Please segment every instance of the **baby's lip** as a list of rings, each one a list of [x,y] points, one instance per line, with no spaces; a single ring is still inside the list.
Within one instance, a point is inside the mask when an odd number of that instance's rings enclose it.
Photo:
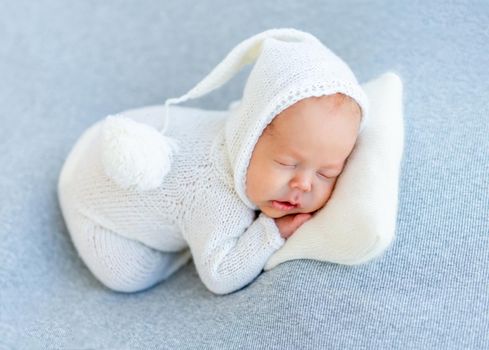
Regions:
[[[297,208],[296,207],[296,206],[291,205],[287,202],[275,200],[273,200],[271,204],[273,208],[283,211],[289,211]]]
[[[277,201],[287,203],[293,205],[297,208],[301,208],[302,206],[300,202],[295,202],[287,199],[285,200],[279,200]]]

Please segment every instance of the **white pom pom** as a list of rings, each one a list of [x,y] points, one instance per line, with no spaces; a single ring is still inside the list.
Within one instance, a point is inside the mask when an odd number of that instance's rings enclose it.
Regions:
[[[102,160],[105,172],[111,178],[122,188],[132,187],[142,191],[156,188],[161,185],[164,177],[170,170],[173,150],[177,150],[178,146],[175,140],[164,136],[157,130],[148,125],[137,122],[127,117],[109,115],[103,123],[102,136]]]

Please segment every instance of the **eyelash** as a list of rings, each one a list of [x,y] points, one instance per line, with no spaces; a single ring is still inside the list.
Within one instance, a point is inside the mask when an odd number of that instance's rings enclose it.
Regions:
[[[329,177],[325,175],[318,173],[318,175],[325,179],[330,180],[334,179],[334,177]],[[288,167],[294,167],[297,165],[290,165],[282,163],[277,161],[278,164]]]
[[[295,167],[295,165],[290,165],[282,163],[277,161],[277,163],[278,163],[284,166],[291,167]]]

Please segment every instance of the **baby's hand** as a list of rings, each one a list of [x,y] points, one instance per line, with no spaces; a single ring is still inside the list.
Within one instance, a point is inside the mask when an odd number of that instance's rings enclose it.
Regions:
[[[278,218],[274,219],[282,238],[288,239],[301,225],[312,217],[312,214],[306,213],[300,213],[298,214],[292,214],[288,215]]]

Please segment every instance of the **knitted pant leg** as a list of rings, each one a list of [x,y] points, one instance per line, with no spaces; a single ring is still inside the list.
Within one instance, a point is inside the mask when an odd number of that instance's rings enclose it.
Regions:
[[[186,250],[178,252],[163,252],[152,249],[137,241],[128,239],[102,227],[79,213],[71,213],[69,220],[69,230],[74,244],[81,258],[95,277],[107,287],[116,291],[125,292],[134,292],[146,289],[166,279],[191,258],[190,250]]]

